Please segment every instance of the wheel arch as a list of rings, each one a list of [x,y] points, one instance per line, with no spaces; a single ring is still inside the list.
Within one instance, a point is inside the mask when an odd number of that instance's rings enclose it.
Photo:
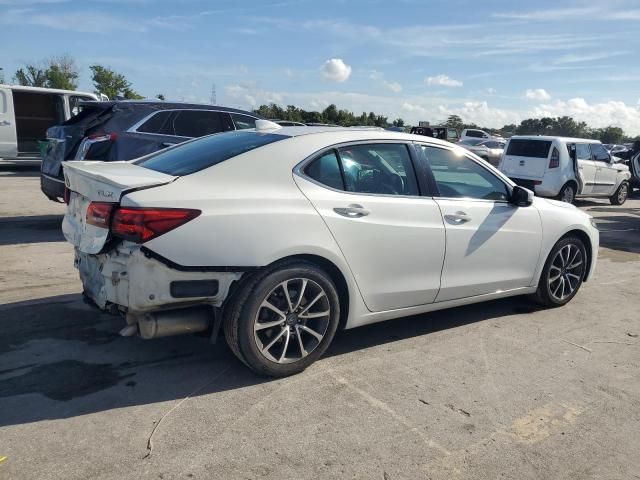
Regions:
[[[558,241],[568,237],[577,237],[582,241],[585,246],[586,251],[587,255],[587,262],[583,280],[585,283],[588,279],[593,259],[593,246],[590,238],[588,234],[582,230],[578,229],[574,229],[567,232],[558,239]]]

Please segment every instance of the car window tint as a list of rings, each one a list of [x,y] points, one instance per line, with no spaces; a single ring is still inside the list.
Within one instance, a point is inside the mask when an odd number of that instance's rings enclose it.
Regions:
[[[221,132],[223,131],[222,123],[218,113],[213,111],[199,110],[184,110],[178,112],[177,116],[173,119],[174,135],[188,137],[199,137]]]
[[[552,142],[547,140],[521,139],[511,139],[508,146],[506,154],[513,156],[520,156],[538,158],[547,158],[549,154]]]
[[[259,133],[252,131],[234,131],[190,141],[143,158],[135,163],[140,166],[171,175],[178,176],[187,175],[207,168],[246,152],[289,137],[284,135]]]
[[[609,162],[609,154],[602,144],[591,144],[591,150],[593,155],[593,159],[597,161]]]
[[[169,119],[175,114],[171,111],[162,111],[157,113],[156,113],[145,122],[137,128],[136,132],[174,135],[173,130],[173,126]]]
[[[335,189],[344,190],[344,185],[337,157],[335,151],[331,151],[324,154],[310,163],[305,169],[305,173],[311,178],[322,184]]]
[[[338,149],[344,175],[344,182],[347,191],[362,193],[397,195],[419,195],[415,174],[407,146],[403,144],[364,144],[345,147]]]
[[[499,146],[498,142],[492,141],[486,141],[488,142],[483,142],[483,146],[484,145],[487,147],[492,149],[499,148]]]
[[[231,116],[234,122],[236,129],[250,129],[255,128],[255,123],[256,119],[252,117],[245,115],[235,113],[231,113]]]
[[[481,138],[483,137],[483,133],[481,131],[475,130],[467,130],[466,135],[466,136],[471,137],[476,137]]]
[[[588,144],[576,144],[576,153],[577,159],[584,160],[591,160],[591,153],[590,148]]]
[[[427,161],[435,179],[441,197],[465,197],[489,200],[508,200],[508,188],[497,176],[462,154],[434,147],[421,146],[423,156],[420,161]]]

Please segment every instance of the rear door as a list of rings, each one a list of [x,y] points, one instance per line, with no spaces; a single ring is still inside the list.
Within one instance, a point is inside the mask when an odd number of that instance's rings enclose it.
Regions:
[[[17,155],[17,140],[12,90],[8,88],[0,88],[0,158],[15,158]]]
[[[410,155],[410,146],[402,143],[384,143],[374,142],[345,146],[322,153],[305,165],[294,178],[299,187],[325,221],[347,261],[367,306],[372,311],[383,311],[431,303],[438,293],[445,248],[445,233],[439,209],[433,198],[421,196]]]
[[[511,139],[508,143],[502,160],[500,169],[508,176],[512,178],[518,178],[534,180],[542,180],[547,168],[552,144],[552,140],[522,139]]]
[[[596,179],[596,165],[592,159],[591,150],[589,144],[583,143],[576,143],[576,156],[578,165],[580,180],[583,182],[582,191],[577,193],[585,195],[593,193]]]
[[[441,286],[436,302],[469,297],[530,286],[538,261],[542,238],[541,220],[538,211],[533,207],[517,207],[508,202],[509,190],[506,183],[488,168],[466,156],[450,150],[432,146],[420,145],[422,155],[419,161],[425,162],[437,189],[436,201],[441,210],[446,231],[446,255],[442,271]]]
[[[611,195],[615,192],[618,172],[611,162],[611,156],[601,143],[591,144],[591,149],[596,172],[594,190],[593,188],[593,193]]]

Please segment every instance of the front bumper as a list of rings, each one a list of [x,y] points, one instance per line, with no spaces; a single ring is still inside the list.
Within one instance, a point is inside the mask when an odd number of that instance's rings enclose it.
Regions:
[[[122,312],[134,315],[185,305],[205,304],[220,307],[228,294],[231,284],[242,276],[242,272],[205,272],[181,271],[171,268],[158,260],[146,256],[140,249],[140,245],[125,242],[106,253],[92,255],[75,250],[75,266],[79,271],[85,294],[91,300],[102,310],[116,308]]]

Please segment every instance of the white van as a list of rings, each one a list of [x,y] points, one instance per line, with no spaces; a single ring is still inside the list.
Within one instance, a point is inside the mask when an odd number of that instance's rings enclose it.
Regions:
[[[6,85],[0,84],[0,159],[13,161],[18,160],[40,160],[40,154],[38,142],[46,139],[46,132],[49,127],[63,122],[80,111],[79,102],[85,100],[100,100],[100,97],[93,93],[13,85]]]
[[[532,190],[540,196],[557,198],[571,204],[576,197],[608,197],[612,204],[620,205],[626,201],[629,191],[630,172],[628,166],[617,162],[617,158],[610,155],[600,141],[586,139],[546,136],[513,136],[507,143],[499,168],[504,173],[516,183]]]

